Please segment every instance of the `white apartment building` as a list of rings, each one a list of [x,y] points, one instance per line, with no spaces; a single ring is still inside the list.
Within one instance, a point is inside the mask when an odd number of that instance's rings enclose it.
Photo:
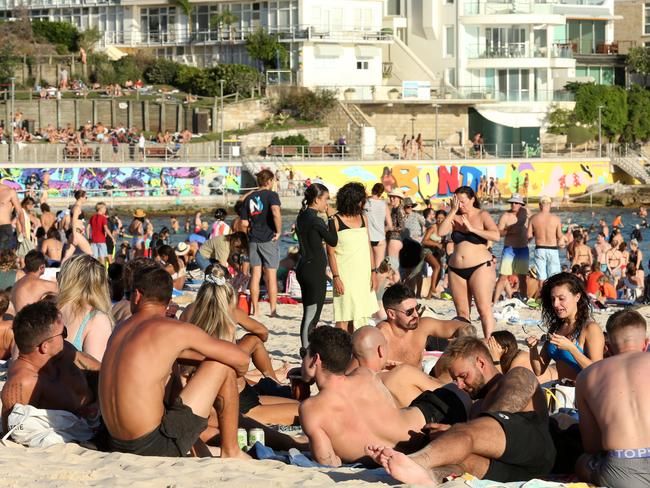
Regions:
[[[475,107],[481,116],[500,126],[512,129],[542,127],[551,103],[570,100],[564,84],[571,81],[591,81],[608,84],[619,81],[624,70],[614,42],[614,0],[430,0],[386,0],[386,15],[384,25],[394,29],[395,45],[384,49],[384,60],[392,63],[393,83],[425,76],[448,97],[487,100]],[[518,141],[520,131],[511,131],[513,143]],[[470,111],[470,128],[472,124],[472,111]]]
[[[81,30],[97,26],[102,34],[101,48],[114,47],[128,53],[138,49],[196,66],[208,66],[220,62],[254,64],[248,57],[245,47],[246,36],[260,27],[278,35],[290,53],[290,68],[294,74],[294,82],[307,87],[321,86],[336,87],[346,85],[371,87],[382,83],[382,58],[381,45],[392,43],[392,35],[382,31],[384,0],[289,0],[191,1],[194,8],[189,18],[174,2],[162,0],[0,0],[0,18],[10,18],[15,8],[27,8],[32,18],[71,22]],[[233,22],[219,27],[211,27],[211,19],[225,11],[231,12]]]

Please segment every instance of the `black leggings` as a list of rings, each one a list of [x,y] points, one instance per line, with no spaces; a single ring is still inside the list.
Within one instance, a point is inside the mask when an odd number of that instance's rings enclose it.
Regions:
[[[303,347],[307,347],[309,343],[308,340],[309,333],[315,328],[319,321],[326,294],[326,287],[327,279],[325,271],[325,265],[313,261],[301,262],[297,265],[296,276],[301,288],[303,311],[303,315],[301,325],[301,342]]]

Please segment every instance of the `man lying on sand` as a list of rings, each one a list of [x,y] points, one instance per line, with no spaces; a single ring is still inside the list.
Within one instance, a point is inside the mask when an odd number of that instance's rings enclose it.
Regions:
[[[578,377],[576,387],[576,400],[580,415],[580,429],[586,454],[578,461],[576,471],[581,480],[612,488],[638,488],[650,486],[650,400],[647,379],[650,375],[650,356],[646,351],[648,344],[646,337],[646,321],[638,312],[631,310],[621,310],[612,315],[607,322],[608,342],[610,351],[614,356],[595,363],[583,371]]]
[[[239,402],[236,385],[236,375],[245,375],[250,358],[236,345],[213,338],[196,326],[164,316],[172,294],[172,277],[163,269],[156,267],[146,269],[134,277],[131,298],[133,315],[116,330],[109,341],[103,360],[99,380],[100,400],[103,419],[110,435],[109,446],[110,450],[137,454],[179,457],[187,454],[206,427],[210,409],[214,406],[217,412],[222,440],[221,451],[222,457],[247,457],[237,445],[238,412]],[[171,391],[170,382],[175,362],[180,359],[199,360],[200,365],[185,387],[176,395]]]
[[[96,394],[92,390],[88,382],[96,384],[99,362],[90,356],[77,350],[66,340],[67,332],[55,304],[50,301],[40,301],[24,307],[15,317],[13,327],[15,341],[19,351],[19,356],[11,365],[8,372],[8,379],[2,391],[2,420],[4,432],[7,432],[7,423],[9,415],[16,404],[30,405],[42,409],[64,410],[82,416],[91,412],[96,412],[96,408],[89,408],[96,400]],[[94,380],[86,376],[94,374]]]
[[[548,474],[555,460],[555,449],[548,427],[548,419],[544,395],[534,374],[525,368],[515,367],[503,376],[495,369],[488,349],[480,339],[465,337],[457,340],[447,348],[451,361],[450,373],[460,388],[466,391],[476,402],[473,408],[473,420],[451,426],[435,426],[434,440],[423,449],[409,456],[377,444],[369,444],[367,452],[376,462],[382,464],[392,477],[406,483],[437,485],[445,477],[453,473],[469,472],[477,477],[502,482],[527,480]]]
[[[456,320],[440,320],[428,317],[420,318],[417,311],[417,303],[414,292],[402,284],[396,284],[385,290],[382,300],[387,316],[386,320],[376,326],[384,335],[388,343],[388,359],[394,362],[407,364],[421,369],[423,352],[429,337],[435,337],[448,339],[455,335],[459,329],[473,327],[468,323]]]

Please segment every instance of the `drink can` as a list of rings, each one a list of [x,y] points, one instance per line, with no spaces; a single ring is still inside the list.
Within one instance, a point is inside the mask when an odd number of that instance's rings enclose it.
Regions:
[[[246,429],[240,428],[239,428],[237,432],[237,437],[239,448],[243,450],[247,448],[248,435]]]
[[[260,442],[263,446],[265,443],[265,435],[263,430],[259,428],[254,428],[249,431],[249,435],[248,440],[250,446],[253,446],[256,442]]]

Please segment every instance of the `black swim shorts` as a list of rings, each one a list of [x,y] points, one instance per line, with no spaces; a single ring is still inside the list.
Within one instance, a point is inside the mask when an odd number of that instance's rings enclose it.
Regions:
[[[426,423],[438,423],[451,425],[456,423],[465,422],[468,420],[466,407],[456,392],[444,387],[431,391],[426,391],[419,395],[409,406],[414,407],[419,409],[425,417]]]
[[[531,479],[548,475],[554,464],[556,452],[552,438],[550,434],[548,419],[540,416],[534,412],[520,412],[516,413],[504,412],[485,412],[480,416],[487,416],[496,420],[501,426],[505,434],[506,446],[504,453],[498,460],[491,460],[489,468],[483,479],[501,482],[527,481]]]
[[[0,250],[5,250],[12,249],[16,247],[15,245],[14,230],[11,224],[0,225]]]
[[[259,400],[259,396],[255,389],[247,383],[246,383],[244,388],[239,395],[239,410],[241,414],[245,414],[257,406],[261,405]]]
[[[172,405],[166,409],[159,427],[151,432],[137,439],[125,441],[109,438],[109,450],[147,456],[182,457],[186,456],[203,431],[208,427],[208,419],[195,415],[191,408],[183,404],[182,400],[179,396]]]

